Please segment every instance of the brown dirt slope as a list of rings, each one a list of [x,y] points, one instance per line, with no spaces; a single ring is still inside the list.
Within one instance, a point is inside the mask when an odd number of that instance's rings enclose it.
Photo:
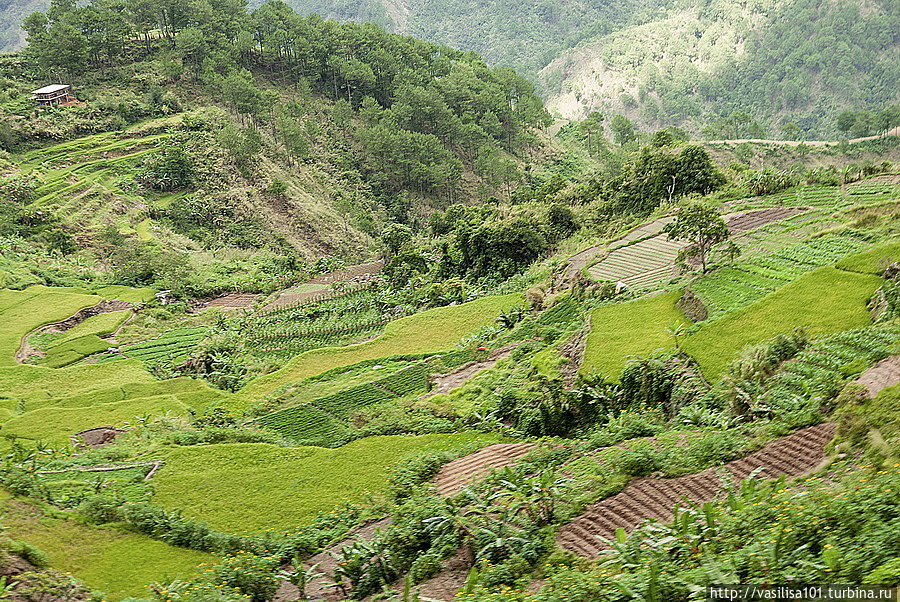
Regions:
[[[857,382],[863,385],[867,388],[870,397],[875,397],[882,390],[888,387],[900,384],[900,355],[896,355],[887,358],[877,363],[864,372],[859,378]]]
[[[834,435],[834,424],[827,423],[802,429],[769,443],[759,450],[741,459],[728,463],[720,468],[714,468],[677,478],[642,478],[634,480],[618,494],[588,507],[586,512],[561,528],[557,541],[562,548],[592,559],[608,548],[600,538],[613,540],[618,527],[630,532],[651,518],[663,522],[672,521],[674,507],[685,500],[700,502],[711,500],[722,490],[723,470],[737,481],[745,479],[756,469],[762,467],[760,478],[775,478],[782,475],[796,477],[816,469],[826,458],[824,448]]]
[[[439,394],[445,394],[460,386],[484,370],[491,368],[498,362],[507,357],[520,345],[525,341],[521,341],[496,350],[483,360],[469,362],[447,373],[434,375],[431,379],[433,387],[422,399],[427,399]]]
[[[533,442],[524,442],[509,444],[496,444],[488,446],[470,455],[454,460],[443,466],[432,481],[439,495],[446,496],[455,495],[464,487],[485,476],[492,470],[501,468],[515,464],[524,456],[538,445]]]

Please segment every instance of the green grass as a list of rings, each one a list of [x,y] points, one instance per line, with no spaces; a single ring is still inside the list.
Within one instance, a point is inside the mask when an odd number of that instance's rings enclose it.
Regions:
[[[87,334],[82,336],[68,339],[62,342],[54,342],[47,350],[46,356],[37,363],[54,368],[61,368],[72,364],[88,356],[105,351],[112,345],[94,334]]]
[[[580,371],[584,374],[598,373],[608,378],[617,378],[630,357],[648,355],[657,349],[674,347],[674,337],[665,330],[673,325],[687,323],[685,316],[675,305],[682,293],[680,289],[662,295],[623,303],[607,305],[596,309],[591,313],[591,331],[587,339],[584,362]]]
[[[215,557],[205,553],[170,546],[141,535],[107,527],[93,527],[55,516],[47,516],[41,509],[11,498],[6,492],[0,492],[0,506],[4,511],[4,526],[8,528],[7,536],[28,542],[47,554],[52,568],[69,574],[83,581],[90,588],[104,592],[112,602],[129,597],[151,597],[147,586],[152,582],[179,577],[185,579],[196,573],[198,565],[215,561]]]
[[[66,341],[86,335],[94,335],[103,336],[113,333],[123,323],[128,319],[132,312],[129,309],[120,311],[98,314],[87,319],[64,333],[62,337],[53,341],[50,346],[57,345]]]
[[[47,403],[53,400],[91,390],[135,384],[157,382],[135,359],[104,364],[77,366],[60,369],[26,365],[10,367],[0,367],[0,395],[5,395],[20,400],[27,405],[31,403]]]
[[[372,341],[347,347],[315,349],[304,353],[291,360],[280,370],[252,381],[239,393],[244,399],[244,408],[252,399],[261,397],[290,382],[295,382],[331,369],[370,359],[394,355],[444,351],[452,349],[454,343],[464,336],[492,323],[499,314],[523,302],[521,294],[511,294],[502,296],[488,297],[457,306],[435,308],[389,323],[384,334]]]
[[[0,435],[11,436],[63,445],[69,442],[69,436],[81,431],[98,427],[121,427],[129,423],[134,423],[137,418],[147,415],[159,416],[169,413],[176,415],[188,415],[188,406],[171,395],[162,395],[80,407],[68,407],[64,409],[53,407],[40,408],[22,415],[11,418],[0,427]]]
[[[63,289],[56,289],[40,286],[35,286],[21,291],[3,291],[0,295],[0,366],[16,366],[15,354],[21,343],[22,338],[29,332],[42,325],[63,320],[80,310],[95,305],[101,301],[101,297],[67,292]]]
[[[883,281],[876,276],[852,273],[829,267],[825,267],[806,274],[794,282],[750,305],[706,324],[685,339],[682,348],[698,362],[707,379],[715,380],[744,347],[761,342],[779,333],[785,333],[802,326],[811,336],[822,335],[865,326],[872,322],[865,304]]]
[[[381,493],[387,484],[387,469],[405,457],[421,452],[453,449],[463,446],[482,447],[502,440],[501,436],[475,433],[463,434],[372,437],[355,441],[336,449],[312,447],[282,448],[264,444],[221,444],[173,449],[167,455],[165,464],[154,478],[156,492],[154,502],[171,509],[182,509],[187,516],[204,520],[216,529],[238,533],[280,532],[311,522],[318,513],[328,511],[345,502],[362,502],[368,495]]]
[[[836,265],[839,269],[868,274],[881,274],[889,264],[900,261],[900,241],[895,241],[880,245],[869,250],[846,258],[838,262]]]

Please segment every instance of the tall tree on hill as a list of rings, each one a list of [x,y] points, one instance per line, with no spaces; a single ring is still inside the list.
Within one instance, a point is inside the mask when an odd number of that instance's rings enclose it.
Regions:
[[[709,254],[713,247],[728,240],[731,236],[727,225],[714,207],[698,202],[694,202],[680,210],[675,220],[664,227],[663,231],[670,240],[686,240],[692,243],[685,253],[686,256],[695,256],[699,258],[704,274],[707,270],[707,263]]]
[[[620,145],[624,145],[637,139],[637,134],[634,124],[626,117],[622,115],[615,115],[612,119],[610,126],[616,143]]]

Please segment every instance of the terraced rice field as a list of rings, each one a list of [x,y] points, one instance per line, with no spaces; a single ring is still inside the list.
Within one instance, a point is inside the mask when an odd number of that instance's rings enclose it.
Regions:
[[[338,442],[349,428],[348,420],[353,412],[375,404],[398,400],[404,397],[428,391],[430,374],[446,371],[459,361],[460,352],[451,352],[413,362],[388,376],[339,390],[331,394],[311,399],[297,395],[286,400],[286,407],[267,414],[253,421],[256,426],[275,431],[286,437],[297,440],[330,443]]]
[[[64,214],[68,223],[81,229],[88,229],[101,223],[115,223],[122,233],[136,233],[144,240],[152,239],[153,235],[146,218],[146,207],[148,203],[164,205],[176,195],[156,195],[152,198],[131,193],[134,170],[144,157],[171,135],[157,134],[131,138],[127,134],[103,133],[31,151],[22,156],[23,173],[38,169],[42,172],[43,183],[37,190],[32,207]]]
[[[797,477],[816,469],[826,458],[824,448],[834,435],[835,424],[827,423],[802,429],[769,443],[761,449],[739,460],[727,463],[721,469],[711,468],[688,476],[666,479],[643,478],[634,480],[618,494],[588,507],[585,513],[561,528],[556,541],[562,548],[587,558],[596,558],[609,547],[601,538],[614,541],[617,528],[630,532],[651,518],[664,523],[673,519],[675,505],[685,505],[685,501],[696,503],[711,500],[723,489],[720,474],[722,470],[736,481],[744,480],[755,470],[762,468],[758,478]]]
[[[803,242],[768,253],[757,253],[730,265],[721,267],[695,280],[690,286],[690,290],[699,298],[706,308],[711,319],[749,304],[790,283],[811,270],[833,264],[839,260],[863,249],[867,245],[864,241],[851,237],[828,236]]]
[[[683,340],[682,349],[698,362],[706,379],[714,381],[743,348],[801,327],[811,336],[825,335],[870,325],[872,319],[865,305],[883,280],[875,276],[848,272],[829,267],[823,267],[805,274],[793,282],[753,303],[714,320],[706,322],[697,331],[690,334]]]
[[[678,269],[676,263],[679,253],[690,244],[686,241],[672,241],[665,235],[658,233],[674,218],[668,217],[653,222],[632,232],[625,238],[611,246],[607,256],[586,271],[593,280],[619,282],[636,289],[644,289],[659,285],[678,276]],[[738,236],[746,232],[754,232],[769,224],[782,222],[803,213],[805,209],[794,207],[775,207],[730,214],[724,217],[732,233]]]
[[[438,494],[442,496],[451,496],[457,494],[465,486],[472,484],[487,475],[490,471],[513,465],[517,463],[539,444],[533,442],[523,442],[519,443],[494,444],[469,455],[452,461],[443,466],[432,481]]]

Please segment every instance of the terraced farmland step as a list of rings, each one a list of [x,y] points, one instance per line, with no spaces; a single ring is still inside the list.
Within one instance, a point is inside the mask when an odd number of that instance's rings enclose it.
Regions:
[[[445,496],[455,495],[465,486],[487,475],[491,470],[506,467],[514,464],[537,446],[535,442],[524,442],[509,444],[494,444],[467,456],[452,461],[444,465],[432,481],[438,493]]]
[[[665,522],[672,520],[674,507],[685,499],[697,503],[713,499],[722,488],[719,469],[711,468],[694,474],[676,478],[662,479],[643,478],[634,480],[618,494],[592,505],[580,516],[560,529],[557,542],[562,548],[584,557],[597,557],[608,547],[601,538],[610,540],[618,527],[630,532],[649,519]],[[832,422],[802,429],[769,443],[761,449],[741,459],[727,463],[721,468],[735,480],[742,480],[760,467],[760,478],[775,478],[782,475],[796,477],[815,469],[825,458],[824,446],[833,438],[835,426]]]

